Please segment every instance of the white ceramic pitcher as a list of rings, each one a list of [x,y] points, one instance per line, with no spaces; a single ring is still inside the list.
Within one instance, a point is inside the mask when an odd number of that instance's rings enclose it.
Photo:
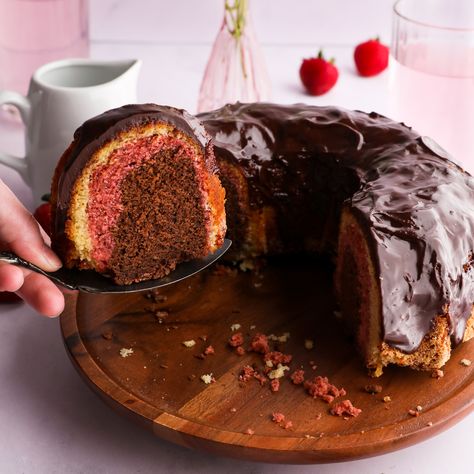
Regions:
[[[52,175],[57,162],[72,140],[74,131],[86,120],[109,109],[138,101],[136,95],[138,74],[141,64],[139,60],[116,61],[112,62],[86,59],[71,59],[53,62],[40,67],[32,76],[27,97],[12,91],[0,91],[0,104],[10,104],[17,108],[26,127],[25,147],[26,153],[24,159],[0,152],[0,162],[18,171],[24,180],[32,189],[34,201],[38,204],[43,194],[49,193]]]

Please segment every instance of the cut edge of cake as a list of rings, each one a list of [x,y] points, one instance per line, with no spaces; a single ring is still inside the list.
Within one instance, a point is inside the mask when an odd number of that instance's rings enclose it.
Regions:
[[[177,263],[194,258],[201,258],[213,252],[222,245],[226,231],[225,216],[225,192],[215,171],[214,157],[211,144],[204,148],[196,141],[169,123],[157,120],[144,124],[133,125],[118,133],[92,154],[72,186],[71,198],[63,233],[59,233],[53,240],[55,250],[60,254],[67,268],[77,267],[84,269],[91,269],[112,276],[118,284],[126,284],[151,278],[160,278],[173,270]],[[161,262],[161,272],[152,274],[153,270],[141,276],[137,272],[129,278],[114,271],[105,263],[93,257],[94,245],[91,232],[88,211],[91,204],[90,188],[95,173],[110,165],[111,157],[128,144],[140,143],[147,140],[153,140],[160,136],[173,140],[193,151],[184,157],[190,160],[195,176],[195,189],[200,203],[203,221],[205,225],[206,241],[200,243],[200,248],[190,254],[184,248],[181,256],[178,242],[176,246],[176,261]],[[76,145],[75,140],[62,156],[56,169],[52,186],[52,208],[55,210],[60,177],[69,158]]]

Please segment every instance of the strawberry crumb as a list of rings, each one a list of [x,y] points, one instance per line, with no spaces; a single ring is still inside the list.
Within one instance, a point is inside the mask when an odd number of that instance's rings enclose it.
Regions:
[[[302,384],[304,381],[304,370],[300,369],[298,370],[297,370],[290,375],[290,379],[292,380],[293,384],[298,385]]]
[[[204,353],[206,355],[216,354],[215,353],[215,351],[212,345],[209,345],[209,346],[205,348]]]
[[[256,373],[253,367],[247,365],[245,366],[244,366],[239,376],[239,381],[246,382],[250,380],[255,374]]]
[[[261,386],[265,385],[267,383],[268,379],[265,375],[258,373],[260,372],[255,371],[254,375],[253,375],[255,379],[257,379],[260,383]]]
[[[338,389],[335,385],[330,384],[327,377],[316,376],[313,380],[306,380],[304,383],[304,387],[313,398],[319,398],[323,400],[328,403],[330,403],[337,397],[346,395],[346,392],[344,388]]]
[[[332,415],[338,416],[342,416],[344,415],[348,416],[357,417],[362,411],[361,409],[354,407],[350,400],[345,400],[336,404],[332,407],[330,411]]]
[[[252,351],[264,354],[268,353],[270,351],[267,336],[259,333],[254,336],[251,342],[250,347]]]
[[[228,344],[232,347],[237,347],[241,346],[244,342],[243,334],[240,332],[232,335],[229,339]]]
[[[272,421],[276,423],[280,423],[284,421],[285,419],[285,415],[281,413],[277,412],[274,412],[272,415]]]
[[[281,364],[285,364],[290,363],[292,359],[292,355],[284,354],[278,351],[271,351],[273,352],[269,352],[264,355],[264,361],[266,362],[270,362],[274,365]]]
[[[242,346],[238,346],[235,350],[235,351],[237,355],[242,356],[245,354],[245,350]]]
[[[293,425],[292,421],[288,421],[284,424],[283,428],[286,430],[289,429],[293,427]]]
[[[280,386],[280,382],[279,379],[273,379],[270,383],[270,387],[272,392],[276,392],[279,391]]]

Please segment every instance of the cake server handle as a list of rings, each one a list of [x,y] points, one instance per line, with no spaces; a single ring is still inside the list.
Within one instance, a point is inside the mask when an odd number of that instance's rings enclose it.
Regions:
[[[143,281],[126,285],[119,285],[115,283],[111,279],[92,270],[86,270],[70,269],[63,267],[54,272],[48,272],[12,253],[7,251],[0,251],[0,262],[4,262],[10,264],[20,266],[45,276],[57,284],[71,290],[77,290],[92,293],[127,293],[143,291],[161,287],[176,283],[198,273],[208,267],[226,253],[232,243],[230,239],[225,239],[222,245],[212,253],[203,258],[188,261],[178,264],[174,270],[166,276],[159,279]]]
[[[6,251],[0,251],[0,262],[4,262],[10,264],[22,267],[43,275],[45,276],[54,282],[68,289],[73,290],[78,289],[77,286],[69,282],[66,282],[62,279],[55,275],[56,272],[48,272],[44,270],[30,262],[25,260],[13,253]]]

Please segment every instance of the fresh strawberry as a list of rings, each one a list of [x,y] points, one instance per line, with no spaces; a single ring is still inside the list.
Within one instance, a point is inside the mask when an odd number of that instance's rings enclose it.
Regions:
[[[322,51],[320,51],[317,57],[303,60],[299,71],[301,80],[308,93],[312,95],[321,95],[329,91],[337,82],[339,74],[338,70],[334,64],[334,58],[328,61],[324,59]]]
[[[378,74],[387,68],[389,57],[389,48],[381,43],[378,37],[377,39],[372,39],[360,44],[355,48],[354,55],[355,64],[358,71],[361,76],[373,76]]]
[[[51,208],[50,203],[47,202],[42,204],[35,210],[34,215],[35,218],[48,235],[51,235]]]
[[[22,300],[19,296],[14,293],[8,292],[0,292],[0,303],[16,303],[22,301]]]

